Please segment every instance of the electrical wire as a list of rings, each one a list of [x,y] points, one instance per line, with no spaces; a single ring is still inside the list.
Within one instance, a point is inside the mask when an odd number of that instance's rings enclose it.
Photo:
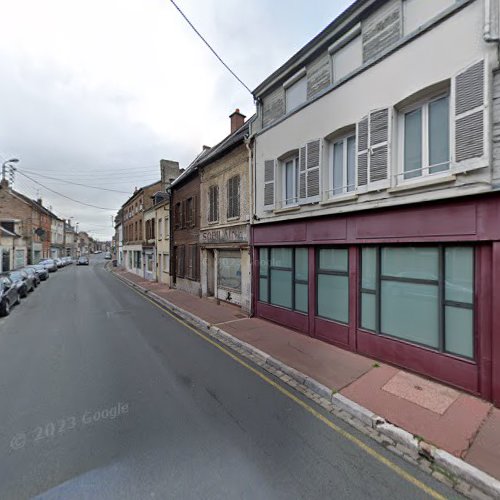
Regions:
[[[79,204],[90,207],[102,210],[113,211],[118,211],[118,208],[107,208],[98,206],[77,200],[73,198],[69,197],[50,188],[32,178],[26,174],[20,171],[18,171],[19,174],[27,178],[36,184],[53,193],[57,195]]]
[[[222,64],[238,81],[253,97],[252,91],[249,88],[236,74],[223,60],[211,46],[208,42],[195,27],[184,13],[179,7],[174,0],[170,0],[171,2],[185,20],[193,30]]]
[[[114,192],[124,194],[130,194],[130,192],[128,191],[124,191],[116,190],[108,188],[104,188],[80,183],[66,180],[49,176],[43,175],[44,174],[31,173],[31,176],[32,175],[60,182],[90,188],[100,190]],[[17,171],[20,172],[24,172],[24,170],[20,170],[18,167]]]

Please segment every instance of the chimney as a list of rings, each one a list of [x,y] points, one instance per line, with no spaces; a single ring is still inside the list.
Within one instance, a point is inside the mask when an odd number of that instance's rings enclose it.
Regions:
[[[203,152],[206,152],[211,149],[211,147],[206,145],[203,145],[202,148]]]
[[[37,201],[38,204],[41,205],[42,205],[42,198],[38,198]]]
[[[8,188],[9,186],[7,179],[3,178],[0,182],[0,187],[3,188]]]
[[[161,159],[160,162],[161,179],[163,191],[170,185],[172,181],[176,179],[180,173],[179,163],[175,161]]]
[[[240,111],[238,108],[228,117],[230,117],[231,129],[231,134],[241,127],[244,124],[246,116],[240,113]]]

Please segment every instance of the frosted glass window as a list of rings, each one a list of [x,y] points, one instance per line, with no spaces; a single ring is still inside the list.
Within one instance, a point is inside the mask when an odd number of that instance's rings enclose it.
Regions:
[[[445,350],[451,353],[471,358],[473,357],[473,311],[470,309],[446,306],[445,309],[445,323],[446,327],[445,332]]]
[[[292,309],[292,271],[287,271],[275,269],[271,269],[270,275],[271,283],[271,304],[281,306]]]
[[[422,161],[422,109],[418,109],[405,114],[404,121],[404,170],[405,174],[403,178],[407,179],[420,176],[421,175]]]
[[[292,268],[292,248],[271,248],[271,267],[277,267]]]
[[[381,284],[381,331],[386,334],[406,340],[436,348],[439,346],[438,293],[438,286],[413,283],[406,283],[383,280]]]
[[[260,278],[259,281],[259,300],[264,302],[268,302],[268,279],[266,278]]]
[[[307,81],[306,77],[303,77],[285,89],[286,113],[296,108],[306,101],[307,97]]]
[[[473,304],[473,251],[472,247],[448,247],[445,251],[445,299],[451,301]]]
[[[295,309],[301,312],[308,313],[308,286],[309,285],[305,284],[295,283]]]
[[[297,248],[295,251],[295,280],[301,280],[308,281],[308,248]]]
[[[341,271],[346,272],[348,269],[348,249],[329,249],[321,249],[319,252],[319,269],[327,271]]]
[[[449,98],[447,96],[429,103],[429,159],[430,173],[434,173],[443,171],[449,169]],[[432,165],[438,165],[433,168]]]
[[[361,293],[361,327],[367,329],[375,331],[376,329],[376,295],[368,293]]]
[[[260,276],[267,276],[268,274],[268,249],[266,248],[261,248],[259,251],[259,258],[260,256],[259,264],[260,272]]]
[[[377,248],[372,247],[362,248],[362,257],[361,266],[362,272],[361,287],[365,289],[375,290],[376,286],[376,268]]]
[[[381,263],[381,275],[399,278],[406,278],[436,280],[438,279],[439,253],[438,248],[434,247],[384,247],[382,250]]]
[[[346,323],[348,323],[349,317],[349,281],[347,276],[330,275],[326,274],[319,274],[317,280],[317,314],[322,317]]]

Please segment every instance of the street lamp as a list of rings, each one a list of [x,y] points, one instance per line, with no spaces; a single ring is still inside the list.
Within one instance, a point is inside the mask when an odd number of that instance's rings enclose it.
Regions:
[[[20,160],[17,158],[12,158],[2,163],[2,180],[5,180],[6,178],[7,168],[8,164],[13,163],[18,163]]]

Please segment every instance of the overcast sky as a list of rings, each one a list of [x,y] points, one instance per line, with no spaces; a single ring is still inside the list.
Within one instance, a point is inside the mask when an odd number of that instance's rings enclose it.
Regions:
[[[110,239],[112,232],[111,217],[137,186],[145,185],[159,179],[159,158],[177,160],[184,168],[205,145],[213,146],[229,133],[229,114],[237,107],[249,117],[254,111],[252,97],[220,64],[191,30],[168,0],[0,0],[2,26],[0,33],[0,161],[15,157],[20,158],[14,188],[33,198],[38,196],[62,218],[70,218],[99,239]],[[252,89],[297,51],[350,4],[352,0],[176,0],[179,6],[244,82]],[[111,210],[102,210],[81,205],[43,188],[39,183],[63,195]],[[107,192],[62,182],[48,177],[117,190],[123,193]]]

